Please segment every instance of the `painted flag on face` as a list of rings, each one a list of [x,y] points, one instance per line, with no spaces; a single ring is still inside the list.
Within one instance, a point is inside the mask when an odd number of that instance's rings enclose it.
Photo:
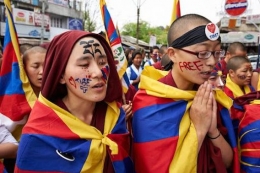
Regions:
[[[178,17],[182,16],[181,15],[180,6],[180,0],[174,0],[173,3],[173,7],[171,21],[170,26],[174,20],[175,21]]]
[[[5,5],[6,9],[6,24],[4,41],[3,56],[2,66],[0,74],[0,118],[3,124],[5,124],[9,131],[11,131],[15,138],[19,140],[19,134],[21,134],[21,128],[26,123],[27,117],[30,112],[32,107],[36,100],[36,96],[32,89],[29,81],[23,67],[23,63],[20,55],[19,46],[17,35],[12,15],[11,10],[10,0],[4,0]]]
[[[129,137],[129,133],[126,128],[125,115],[124,111],[118,107],[116,102],[107,103],[107,105],[103,133],[93,126],[87,124],[65,110],[46,99],[41,94],[35,105],[26,124],[23,129],[23,132],[19,146],[16,164],[16,173],[23,173],[28,172],[32,173],[41,172],[47,172],[51,173],[58,172],[90,172],[96,173],[103,172],[104,168],[107,153],[113,165],[115,173],[134,173],[132,161],[128,155],[128,151],[130,147]]]
[[[126,73],[127,65],[127,61],[121,41],[119,34],[118,34],[111,17],[109,12],[107,8],[105,0],[100,0],[100,7],[103,20],[106,31],[107,37],[109,41],[109,43],[115,57],[115,61],[117,68],[118,73],[120,78],[121,79],[124,93],[126,93],[129,87],[130,83]]]
[[[197,172],[198,150],[198,145],[196,129],[191,120],[189,114],[189,110],[196,93],[196,91],[185,91],[158,81],[158,80],[167,75],[168,72],[160,71],[156,70],[152,67],[146,67],[142,73],[139,88],[140,88],[134,98],[133,105],[133,110],[134,114],[133,118],[134,154],[135,167],[137,172],[168,172],[172,173],[185,172]],[[228,109],[231,107],[232,103],[231,99],[226,96],[221,90],[216,90],[215,97],[218,104],[222,105],[219,109],[219,116],[222,120],[224,126],[228,132],[227,137],[229,143],[233,149],[234,153],[234,158],[238,158],[237,145],[233,128]],[[237,159],[232,170],[237,170],[239,163]],[[226,169],[224,165],[223,163],[223,169]]]

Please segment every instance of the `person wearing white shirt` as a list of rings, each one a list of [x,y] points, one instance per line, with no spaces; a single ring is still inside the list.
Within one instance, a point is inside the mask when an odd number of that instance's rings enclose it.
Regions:
[[[142,56],[141,52],[137,52],[139,51],[135,52],[134,51],[132,58],[132,65],[127,68],[126,72],[131,84],[136,88],[137,91],[138,89],[138,85],[140,81],[140,75],[142,71],[141,62],[142,64]]]

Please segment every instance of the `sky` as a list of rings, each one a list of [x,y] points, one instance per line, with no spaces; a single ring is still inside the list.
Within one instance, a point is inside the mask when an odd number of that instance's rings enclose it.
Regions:
[[[170,25],[171,16],[172,14],[173,0],[106,0],[107,6],[113,21],[115,25],[117,24],[120,30],[126,24],[132,22],[137,22],[137,5],[140,1],[140,20],[146,21],[152,26],[163,26]],[[223,17],[229,16],[225,13],[224,6],[226,0],[180,0],[181,11],[181,15],[190,13],[194,13],[202,15],[206,17],[212,21],[212,22],[216,23]],[[247,11],[242,15],[260,14],[260,0],[248,0],[248,6]],[[101,17],[97,17],[97,30],[102,30],[102,21]],[[99,1],[95,0],[97,6],[99,9]],[[99,16],[101,14],[96,14]]]

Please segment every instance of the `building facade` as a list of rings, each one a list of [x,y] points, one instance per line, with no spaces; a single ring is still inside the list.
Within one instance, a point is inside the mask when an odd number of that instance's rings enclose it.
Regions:
[[[82,18],[81,3],[80,1],[56,0],[12,0],[12,9],[13,17],[17,32],[20,44],[27,43],[34,45],[40,45],[41,41],[45,42],[49,42],[52,38],[59,34],[69,30],[83,30],[83,23]],[[0,37],[2,44],[4,39],[5,31],[5,9],[4,5],[3,0],[0,0],[0,12],[1,16],[0,21]]]

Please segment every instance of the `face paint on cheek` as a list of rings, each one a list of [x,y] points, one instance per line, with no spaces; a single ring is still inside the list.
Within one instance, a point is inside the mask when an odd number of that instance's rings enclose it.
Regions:
[[[80,89],[84,92],[82,93],[86,93],[88,89],[89,85],[89,82],[92,80],[88,78],[81,78],[83,79],[78,78],[74,80],[80,84]]]
[[[241,80],[242,80],[246,79],[246,75],[237,75],[237,77]]]
[[[108,65],[104,66],[103,68],[101,68],[102,75],[102,79],[106,84],[109,76],[110,70],[110,69]]]
[[[74,78],[71,76],[69,79],[69,83],[76,88],[76,84]]]
[[[179,62],[179,67],[183,73],[183,69],[186,70],[192,71],[196,70],[201,71],[200,67],[201,69],[203,65],[201,62],[202,61],[195,61],[191,62]]]

